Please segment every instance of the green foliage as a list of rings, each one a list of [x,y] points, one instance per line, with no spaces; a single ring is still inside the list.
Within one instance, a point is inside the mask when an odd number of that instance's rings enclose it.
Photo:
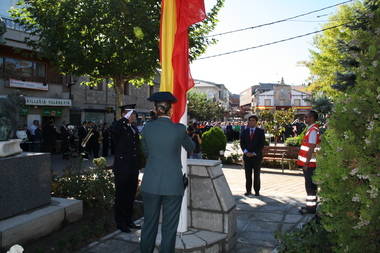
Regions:
[[[319,115],[319,120],[323,121],[323,123],[326,119],[327,115],[328,115],[331,113],[333,106],[332,99],[327,96],[324,92],[319,91],[314,93],[313,94],[310,100],[313,110],[315,110]]]
[[[111,79],[116,92],[116,116],[120,115],[119,105],[125,104],[124,95],[124,83],[140,86],[148,82],[152,83],[153,78],[159,68],[159,51],[158,46],[161,5],[161,0],[61,0],[19,0],[18,8],[11,11],[12,15],[16,22],[27,28],[32,36],[38,36],[38,40],[28,40],[28,43],[45,57],[53,61],[62,74],[72,74],[78,76],[90,76],[91,80],[83,84],[94,85],[102,79]],[[217,22],[216,18],[225,1],[218,0],[204,21],[191,27],[190,37],[190,58],[194,59],[204,53],[208,46],[217,42],[205,36],[214,30]]]
[[[309,90],[313,92],[321,91],[330,97],[337,97],[341,93],[331,86],[336,83],[337,73],[341,73],[345,74],[350,72],[351,68],[355,68],[356,64],[351,64],[350,68],[346,62],[352,62],[352,54],[357,54],[343,49],[344,48],[355,46],[349,43],[354,42],[355,32],[351,30],[348,25],[344,25],[333,29],[327,30],[314,38],[314,45],[317,50],[311,50],[311,60],[305,64],[309,68],[311,75],[311,83]],[[326,28],[344,24],[354,24],[357,20],[361,20],[364,18],[356,16],[356,10],[359,10],[363,8],[361,1],[356,1],[351,5],[344,5],[340,7],[338,12],[334,16],[329,17],[329,21],[322,28]]]
[[[294,110],[290,109],[286,110],[264,110],[259,113],[259,115],[262,121],[262,123],[266,132],[271,134],[276,137],[280,136],[285,130],[285,126],[293,122],[294,118],[295,115]]]
[[[301,228],[296,229],[293,231],[285,234],[277,233],[276,237],[281,243],[278,249],[279,253],[297,253],[301,252],[306,253],[327,253],[332,252],[331,243],[329,239],[329,234],[317,220],[313,218],[313,220]]]
[[[202,141],[201,148],[202,146],[202,151],[205,155],[207,159],[217,160],[220,156],[220,151],[224,151],[226,149],[227,139],[222,129],[218,127],[212,127],[211,129],[207,131],[202,134]]]
[[[305,127],[305,128],[299,135],[294,137],[290,137],[285,140],[285,144],[288,146],[301,146],[301,143],[303,138],[306,133],[307,129],[307,127]]]
[[[378,1],[364,1],[365,10],[362,15],[366,16],[361,25],[357,25],[351,33],[359,50],[355,58],[361,65],[354,71],[357,77],[356,85],[347,90],[345,94],[336,99],[334,110],[332,115],[328,122],[328,128],[322,140],[321,152],[318,156],[318,165],[315,178],[320,188],[322,221],[323,225],[327,231],[331,232],[331,239],[336,246],[334,250],[338,252],[359,252],[364,249],[368,252],[377,252],[380,247],[379,237],[380,233],[380,199],[378,195],[380,187],[380,89],[379,85],[380,75],[380,51],[378,47],[380,43],[380,10]]]
[[[105,158],[94,159],[94,163],[98,168],[91,168],[90,170],[83,173],[75,173],[72,171],[66,171],[63,176],[53,178],[52,187],[52,195],[56,197],[73,198],[83,200],[85,206],[90,207],[94,207],[106,209],[112,208],[115,191],[114,186],[114,177],[112,171],[104,169],[106,165]]]
[[[219,120],[223,119],[224,111],[223,107],[216,102],[212,101],[211,99],[207,99],[206,95],[202,93],[194,91],[190,91],[189,93],[188,91],[188,113],[190,117],[190,118],[194,118],[200,121],[213,120]]]

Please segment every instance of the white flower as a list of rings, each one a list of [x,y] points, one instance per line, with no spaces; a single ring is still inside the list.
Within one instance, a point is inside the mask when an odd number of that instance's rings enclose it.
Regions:
[[[375,67],[379,66],[378,65],[378,61],[376,60],[372,62],[372,65]]]
[[[356,113],[360,114],[361,112],[357,109],[359,108],[354,107],[356,108],[353,108],[353,111]]]
[[[371,141],[367,139],[365,139],[365,142],[368,146],[371,142]]]
[[[364,179],[362,180],[369,179],[369,176],[367,175],[363,175],[357,174],[357,177],[360,179]]]
[[[339,152],[343,151],[343,148],[341,147],[337,147],[337,152]]]
[[[354,168],[354,170],[353,168],[349,174],[351,175],[355,175],[358,171],[358,168]]]
[[[380,115],[380,114],[374,114],[374,118],[377,119],[379,119]]]
[[[21,245],[15,244],[17,245],[12,246],[7,253],[23,253],[24,250],[23,247],[19,246]]]
[[[348,134],[344,133],[344,139],[349,139],[349,138]]]
[[[343,180],[347,180],[349,178],[347,176],[343,176],[342,179]]]
[[[368,130],[372,130],[374,126],[374,121],[371,121],[368,126],[367,128]]]
[[[358,194],[355,194],[352,199],[353,202],[360,202],[360,198]]]
[[[370,222],[366,220],[363,220],[361,216],[360,219],[360,220],[356,226],[353,226],[353,229],[359,229],[363,227],[363,226],[367,226]]]
[[[371,185],[370,186],[371,189],[367,191],[370,195],[370,198],[374,198],[373,199],[377,198],[378,194],[378,190],[375,186]]]

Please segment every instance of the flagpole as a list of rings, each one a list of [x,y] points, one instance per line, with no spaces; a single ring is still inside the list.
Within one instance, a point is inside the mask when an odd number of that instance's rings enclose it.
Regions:
[[[185,190],[182,201],[179,223],[178,225],[177,232],[182,233],[186,232],[188,229],[188,215],[187,217],[188,211],[187,205],[188,201],[188,193],[190,186],[190,184]],[[184,174],[185,172],[187,176],[188,174],[187,161],[187,154],[186,150],[182,147],[181,153],[182,171]],[[187,126],[187,105],[186,103],[185,111],[180,120],[180,123],[185,124],[183,125]],[[187,97],[186,100],[187,102]]]

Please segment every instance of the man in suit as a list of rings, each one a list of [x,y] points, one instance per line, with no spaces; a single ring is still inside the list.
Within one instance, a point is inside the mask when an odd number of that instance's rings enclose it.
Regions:
[[[184,192],[184,188],[181,159],[181,147],[183,147],[189,152],[193,151],[195,145],[191,139],[187,134],[186,127],[182,124],[173,123],[170,119],[171,109],[171,104],[176,102],[176,98],[169,92],[157,92],[147,99],[154,102],[157,119],[146,123],[142,131],[142,147],[147,159],[141,188],[144,204],[144,222],[141,235],[141,253],[152,253],[154,249],[155,245],[161,207],[162,207],[162,237],[160,249],[160,253],[175,253],[175,248],[176,233],[178,225],[182,199]]]
[[[243,195],[247,196],[251,195],[252,183],[252,169],[254,173],[254,187],[255,195],[259,197],[260,185],[260,173],[262,157],[262,150],[264,146],[265,140],[264,130],[257,127],[258,117],[253,115],[248,118],[248,123],[246,128],[242,131],[240,139],[240,144],[242,151],[243,149],[244,156],[243,156],[245,172],[246,184],[246,193]]]
[[[136,121],[137,113],[131,108],[135,108],[135,104],[131,105],[126,105],[121,107],[122,111],[122,118],[116,122],[111,130],[113,140],[115,147],[115,151],[113,171],[115,176],[115,205],[114,203],[115,219],[117,228],[124,232],[129,233],[132,229],[141,228],[132,221],[133,213],[133,206],[137,189],[141,157],[140,156],[141,152],[139,152],[140,144],[139,134],[137,128],[132,124]]]

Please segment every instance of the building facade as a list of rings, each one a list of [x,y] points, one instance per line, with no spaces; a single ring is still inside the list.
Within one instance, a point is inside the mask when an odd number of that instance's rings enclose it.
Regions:
[[[195,85],[193,89],[191,89],[204,94],[208,97],[207,98],[219,103],[227,112],[231,109],[230,100],[230,94],[231,94],[224,84],[220,84],[207,81],[199,80],[194,80]]]

